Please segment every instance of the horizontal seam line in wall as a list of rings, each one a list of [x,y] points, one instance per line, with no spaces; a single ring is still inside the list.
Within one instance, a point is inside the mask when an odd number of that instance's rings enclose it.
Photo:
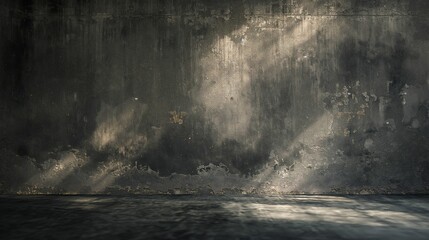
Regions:
[[[82,19],[86,18],[91,19],[118,19],[125,18],[144,19],[162,17],[173,17],[194,16],[192,15],[144,15],[146,16],[138,15],[121,16],[113,15],[109,16],[85,15],[65,15],[61,16],[43,15],[21,16],[14,15],[10,16],[0,16],[0,19],[9,18],[9,19],[18,18],[26,18],[30,19],[39,18],[62,19],[71,18]],[[363,17],[394,17],[401,18],[399,17],[408,18],[422,18],[424,19],[429,18],[429,16],[419,15],[286,15],[282,17],[258,16],[253,16],[268,19],[279,20],[283,20],[288,17],[334,17],[354,18]],[[228,20],[234,20],[238,18],[228,18]],[[223,17],[219,17],[220,19]]]

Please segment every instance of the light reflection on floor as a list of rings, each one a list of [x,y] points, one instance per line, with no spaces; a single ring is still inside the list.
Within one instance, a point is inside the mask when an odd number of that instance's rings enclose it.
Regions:
[[[426,239],[429,234],[429,196],[296,196],[274,197],[164,196],[4,196],[0,197],[0,209],[2,216],[0,223],[0,239],[179,239]]]
[[[291,204],[242,203],[228,203],[223,206],[230,211],[235,212],[245,211],[251,213],[251,216],[257,219],[262,220],[302,221],[305,222],[321,222],[337,224],[349,224],[365,226],[378,226],[387,227],[391,226],[421,229],[429,228],[429,216],[421,216],[414,213],[396,209],[386,208],[385,203],[372,203],[366,206],[355,200],[345,199],[342,197],[330,197],[326,199],[318,197],[314,197],[310,197],[294,199],[295,203]],[[305,205],[299,202],[305,200]],[[312,204],[308,204],[308,201],[312,201]]]

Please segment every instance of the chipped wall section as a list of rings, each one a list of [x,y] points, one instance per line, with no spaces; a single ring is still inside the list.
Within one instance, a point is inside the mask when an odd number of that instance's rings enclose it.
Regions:
[[[427,192],[429,181],[429,71],[428,2],[423,1],[341,1],[337,0],[307,1],[280,0],[276,1],[109,1],[57,1],[23,0],[1,2],[0,31],[3,37],[0,41],[1,110],[1,189],[7,192],[109,192],[120,191],[146,193],[245,193],[350,192],[354,193]]]

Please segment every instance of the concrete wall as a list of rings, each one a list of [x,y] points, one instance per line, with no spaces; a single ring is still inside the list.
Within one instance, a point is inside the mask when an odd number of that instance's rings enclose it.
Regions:
[[[217,1],[177,1],[173,0],[131,1],[97,0],[91,1],[23,0],[19,1],[3,1],[0,5],[0,56],[1,182],[4,191],[21,191],[100,192],[113,187],[157,191],[185,191],[207,187],[219,192],[229,190],[271,192],[427,192],[429,184],[429,1],[386,0],[344,1],[339,0]],[[171,180],[171,176],[180,176],[180,180]]]

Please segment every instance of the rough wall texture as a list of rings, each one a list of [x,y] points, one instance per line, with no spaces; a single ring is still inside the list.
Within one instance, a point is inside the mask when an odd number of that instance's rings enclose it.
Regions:
[[[136,1],[95,0],[91,1],[25,0],[0,3],[0,78],[1,188],[5,192],[35,193],[40,192],[102,192],[123,191],[144,193],[171,192],[259,193],[336,192],[370,193],[429,192],[429,1],[347,0],[208,1],[200,0],[184,1],[166,0]]]

